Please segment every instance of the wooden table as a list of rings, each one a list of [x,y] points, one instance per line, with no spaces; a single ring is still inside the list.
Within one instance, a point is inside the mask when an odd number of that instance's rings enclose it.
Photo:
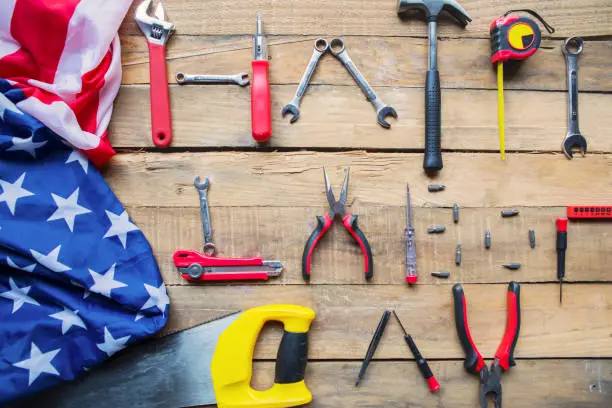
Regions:
[[[454,327],[451,288],[454,283],[464,283],[472,333],[483,355],[491,359],[504,332],[506,283],[512,279],[521,282],[521,333],[516,350],[517,366],[503,376],[504,407],[609,407],[612,403],[612,224],[602,222],[570,224],[564,304],[560,307],[556,271],[554,218],[564,215],[566,204],[611,204],[612,100],[612,3],[606,0],[522,2],[521,8],[536,8],[557,30],[506,84],[506,162],[500,162],[498,148],[495,74],[489,63],[488,24],[514,4],[498,1],[462,0],[474,20],[465,30],[445,19],[439,24],[439,64],[442,81],[444,170],[433,180],[423,175],[424,77],[427,47],[425,22],[398,20],[394,1],[264,1],[233,3],[223,1],[164,0],[167,12],[177,31],[167,46],[174,135],[172,148],[162,151],[153,147],[150,134],[148,58],[145,41],[129,13],[121,29],[124,77],[110,128],[110,139],[119,152],[104,176],[153,245],[172,303],[166,333],[178,331],[227,313],[264,304],[286,302],[312,307],[318,313],[311,331],[307,382],[314,395],[312,407],[476,407],[479,380],[462,369],[463,354]],[[195,175],[207,176],[213,182],[209,197],[216,244],[224,256],[255,256],[281,260],[287,268],[281,278],[262,284],[215,286],[192,285],[181,279],[170,259],[176,249],[199,249],[203,242],[197,196],[192,184]],[[250,90],[234,86],[176,86],[174,73],[233,73],[250,71],[256,11],[262,11],[269,44],[273,106],[273,137],[269,145],[257,147],[250,135]],[[373,248],[376,274],[369,284],[364,280],[360,252],[340,225],[336,225],[320,245],[314,259],[311,285],[304,285],[300,269],[303,244],[315,226],[315,216],[327,211],[321,167],[326,166],[336,190],[341,186],[344,167],[351,167],[349,202]],[[300,120],[291,126],[279,110],[291,99],[317,37],[342,37],[353,59],[385,102],[397,109],[400,118],[386,131],[376,123],[374,112],[341,64],[330,55],[324,56],[302,105]],[[586,39],[579,72],[581,129],[588,140],[589,155],[569,161],[559,151],[566,129],[566,87],[562,40],[573,34]],[[427,358],[443,389],[430,396],[395,321],[391,321],[360,389],[353,388],[357,372],[381,313],[386,309],[395,309]],[[404,274],[405,183],[410,183],[414,210],[420,277],[418,286],[407,287]],[[266,328],[257,346],[254,385],[264,387],[271,385],[280,328]],[[500,219],[501,208],[518,208],[522,214],[512,219]],[[446,234],[427,235],[429,224],[447,224]],[[460,241],[463,249],[463,265],[454,266],[455,248]],[[438,280],[428,275],[440,269],[452,272],[449,280]],[[461,205],[460,224],[452,224],[452,203]],[[492,230],[492,249],[482,246],[485,227]],[[429,183],[446,184],[445,192],[427,193]],[[522,269],[510,272],[500,266],[508,262],[522,262]],[[537,247],[530,250],[527,230],[536,230]]]

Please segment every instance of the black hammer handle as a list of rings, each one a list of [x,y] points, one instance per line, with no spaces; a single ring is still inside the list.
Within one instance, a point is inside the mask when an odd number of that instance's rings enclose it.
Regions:
[[[425,98],[425,150],[423,167],[426,173],[432,173],[441,170],[443,167],[441,152],[441,98],[439,72],[436,70],[429,70],[426,75]]]

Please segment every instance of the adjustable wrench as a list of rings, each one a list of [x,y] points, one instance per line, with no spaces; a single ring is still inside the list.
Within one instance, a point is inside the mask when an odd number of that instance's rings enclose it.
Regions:
[[[314,73],[320,59],[329,49],[329,45],[325,39],[317,39],[314,46],[314,50],[310,60],[297,88],[294,98],[282,109],[281,113],[284,118],[289,113],[293,114],[290,120],[290,123],[294,123],[299,119],[300,113],[299,109],[300,103],[306,91],[312,76]]]
[[[330,46],[330,51],[336,58],[340,60],[365,95],[368,101],[373,105],[376,110],[378,123],[384,128],[389,129],[391,126],[385,119],[388,115],[396,119],[398,116],[394,108],[385,105],[383,101],[377,97],[374,91],[365,78],[355,65],[349,56],[341,39],[336,38],[331,41]]]
[[[146,37],[149,51],[151,115],[152,135],[152,140],[157,147],[167,147],[172,141],[172,129],[165,54],[165,45],[174,30],[174,24],[165,20],[165,12],[161,3],[157,6],[153,17],[148,14],[148,10],[153,0],[144,0],[135,10],[135,19],[139,27]]]
[[[198,175],[194,180],[194,185],[199,194],[201,215],[204,239],[203,252],[209,256],[213,256],[216,252],[216,247],[213,242],[212,231],[207,194],[210,183],[208,178],[205,178],[203,183]]]
[[[248,73],[241,73],[233,75],[191,75],[180,72],[176,74],[176,81],[179,85],[188,84],[235,84],[242,87],[249,84]]]
[[[578,58],[583,49],[583,39],[576,37],[572,37],[565,40],[562,46],[562,51],[565,56],[566,61],[568,90],[569,97],[568,102],[568,132],[562,144],[562,150],[568,159],[573,159],[572,149],[578,148],[584,157],[587,149],[587,140],[581,135],[578,124]]]

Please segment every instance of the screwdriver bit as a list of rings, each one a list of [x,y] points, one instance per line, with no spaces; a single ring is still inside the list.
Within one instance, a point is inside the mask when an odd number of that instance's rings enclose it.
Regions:
[[[507,264],[504,264],[503,267],[510,270],[517,270],[521,268],[521,264],[519,263],[511,263]]]
[[[445,232],[446,228],[445,226],[432,226],[428,228],[428,233],[430,234],[437,233],[441,233]]]
[[[433,184],[429,185],[428,186],[428,191],[431,192],[439,192],[444,190],[445,189],[445,185]]]
[[[459,206],[456,202],[453,206],[453,221],[456,225],[459,221]]]
[[[504,217],[511,217],[519,215],[520,211],[515,209],[511,209],[513,210],[502,210],[501,212],[501,216]]]
[[[460,266],[461,264],[461,244],[458,244],[456,250],[456,257],[455,261],[457,266]]]
[[[450,272],[446,271],[438,271],[437,272],[433,272],[430,274],[434,277],[441,278],[449,278],[450,276]]]
[[[530,246],[531,248],[535,248],[536,244],[535,231],[531,229],[530,231],[529,229],[529,240]]]
[[[485,247],[486,249],[490,249],[491,245],[491,233],[489,229],[486,229],[485,232]]]

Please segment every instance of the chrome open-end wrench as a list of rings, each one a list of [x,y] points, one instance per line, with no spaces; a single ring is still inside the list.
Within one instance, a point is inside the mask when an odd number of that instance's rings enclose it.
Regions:
[[[562,46],[562,51],[565,56],[567,71],[568,95],[568,132],[562,144],[562,150],[568,159],[572,159],[573,155],[572,150],[575,148],[579,149],[583,157],[587,150],[587,141],[579,131],[578,112],[578,58],[583,49],[583,39],[576,37],[572,37],[565,40]]]
[[[381,99],[377,97],[374,91],[365,78],[355,65],[349,56],[341,39],[335,38],[330,43],[330,51],[336,58],[340,60],[365,95],[368,101],[373,105],[376,110],[378,123],[384,128],[388,129],[392,126],[385,120],[388,115],[396,119],[398,116],[394,108],[386,105]]]
[[[249,84],[248,73],[240,73],[233,75],[191,75],[180,72],[176,74],[176,81],[179,85],[188,84],[235,84],[243,87]]]
[[[293,99],[282,109],[281,113],[284,118],[289,113],[293,114],[290,120],[290,123],[294,123],[299,119],[300,113],[299,109],[300,103],[306,91],[310,81],[315,71],[320,59],[329,49],[329,43],[324,39],[317,39],[315,42],[313,54],[301,79]]]
[[[149,51],[150,79],[151,119],[153,143],[158,147],[167,147],[172,141],[172,128],[165,54],[165,47],[166,43],[174,31],[174,24],[166,21],[164,8],[160,2],[153,13],[155,17],[148,15],[148,10],[153,0],[144,0],[135,10],[135,19],[139,27],[146,37]]]
[[[198,175],[194,180],[194,185],[199,194],[201,215],[204,239],[203,252],[209,256],[213,256],[216,252],[216,247],[213,242],[213,235],[209,210],[209,206],[207,196],[208,189],[210,184],[209,179],[205,178],[203,183]]]

